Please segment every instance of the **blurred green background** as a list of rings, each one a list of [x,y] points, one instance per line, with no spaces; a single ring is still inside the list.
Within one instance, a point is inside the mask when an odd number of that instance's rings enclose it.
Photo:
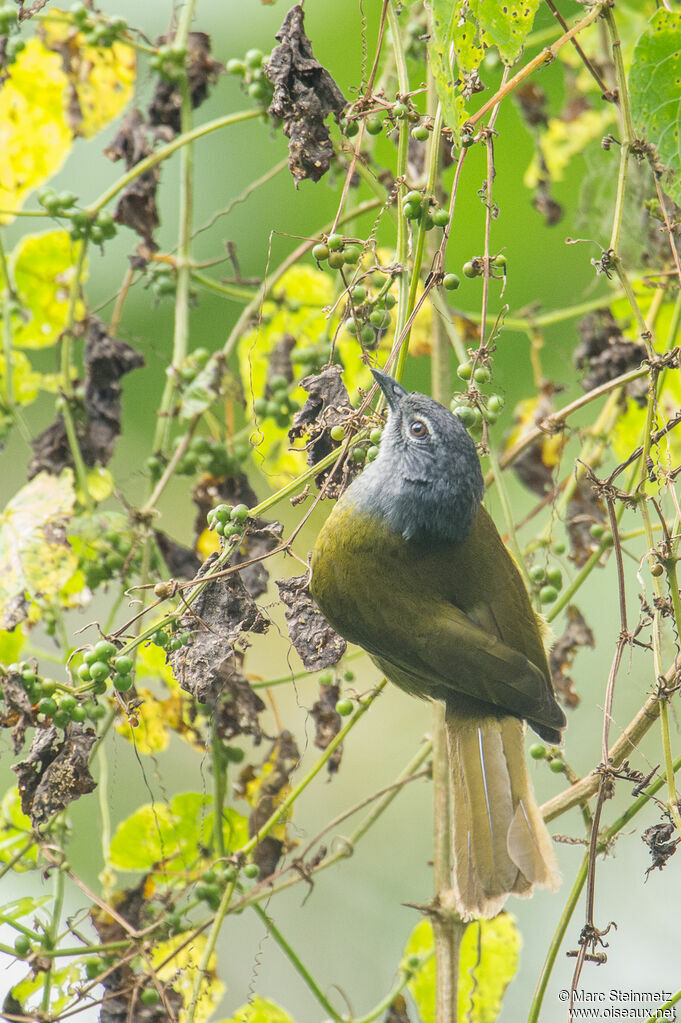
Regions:
[[[406,939],[420,917],[404,903],[426,903],[431,895],[431,787],[421,780],[408,786],[345,864],[318,876],[311,893],[304,883],[265,907],[334,1003],[360,1013],[374,1004],[392,984]],[[564,239],[586,229],[577,205],[589,160],[618,159],[616,154],[577,157],[553,192],[567,212],[564,221],[547,229],[522,179],[533,152],[532,142],[513,102],[504,103],[497,124],[495,197],[500,213],[492,228],[493,247],[508,256],[508,282],[503,300],[513,314],[535,302],[550,310],[592,297],[608,285],[596,279],[590,259],[600,254],[594,244],[566,245]],[[644,881],[649,855],[633,828],[618,840],[628,848],[598,864],[597,924],[618,923],[608,936],[608,963],[603,967],[586,966],[581,985],[589,990],[672,988],[679,985],[678,926],[667,875],[675,871],[678,894],[678,863]],[[296,808],[292,832],[304,843],[333,816],[395,778],[430,727],[431,710],[390,687],[351,736],[339,774],[330,781],[320,776]],[[207,260],[223,254],[225,240],[235,242],[243,275],[262,276],[269,259],[274,267],[300,237],[315,236],[335,212],[343,180],[337,174],[296,189],[286,170],[195,238],[194,257]],[[111,467],[122,491],[134,505],[146,487],[144,463],[172,344],[172,301],[154,307],[150,293],[138,286],[130,293],[118,333],[143,349],[149,369],[124,381],[124,429]],[[219,947],[219,975],[228,988],[221,1008],[226,1017],[254,991],[283,1005],[299,1023],[321,1019],[316,1003],[256,917],[246,914],[228,920]],[[253,121],[202,139],[196,145],[195,226],[203,225],[286,154],[286,139],[271,125]],[[580,654],[574,672],[582,703],[569,717],[566,759],[581,774],[600,760],[601,707],[610,660],[619,629],[612,564],[580,595],[579,606],[597,634],[597,649]],[[164,755],[139,761],[121,737],[110,737],[110,788],[114,823],[152,796],[162,801],[175,791],[210,789],[209,764],[175,738]],[[559,894],[538,893],[531,901],[511,900],[507,908],[517,917],[523,940],[520,969],[505,998],[502,1022],[524,1020],[547,948],[583,854],[582,845],[557,846],[565,882]],[[306,0],[306,28],[316,54],[351,100],[360,81],[364,44],[360,6],[343,0]],[[287,5],[200,0],[194,26],[211,34],[214,56],[225,62],[255,46],[269,53]],[[483,206],[476,193],[484,178],[483,153],[476,146],[466,163],[447,263],[451,271],[482,250]],[[506,411],[493,431],[497,442],[509,425],[514,403],[533,392],[527,335],[504,329],[494,361],[494,388],[506,395]],[[115,131],[116,125],[87,143],[77,142],[67,163],[50,183],[57,189],[70,187],[87,203],[120,174],[100,153]],[[136,239],[123,229],[102,255],[92,250],[87,294],[90,306],[107,320]],[[273,590],[260,601],[275,622],[266,639],[254,638],[248,672],[270,678],[300,664],[290,648]],[[315,678],[273,690],[278,712],[305,751],[301,772],[314,761],[313,728],[305,713],[317,697]],[[203,290],[191,315],[191,347],[220,348],[241,307]],[[73,805],[72,867],[94,888],[102,865],[98,828],[90,799]],[[565,389],[559,401],[581,394],[570,359],[577,337],[574,319],[546,330],[542,361],[545,374]],[[647,669],[635,654],[621,673],[614,713],[614,735],[630,720],[648,691]],[[104,0],[102,10],[123,16],[153,39],[167,30],[173,4]],[[181,542],[190,542],[194,513],[187,481],[177,479],[162,502],[162,527]],[[565,958],[565,948],[575,948],[584,913],[580,903],[554,971],[542,1018],[551,1021],[566,1018],[557,991],[569,987],[575,960]],[[175,245],[178,183],[177,158],[162,165],[160,247]],[[222,76],[196,117],[201,122],[250,105],[233,77]],[[29,449],[15,437],[3,454],[3,499],[23,483]],[[563,101],[562,70],[550,65],[540,75],[555,112]],[[539,802],[561,790],[564,780],[532,764]],[[373,54],[380,0],[363,0],[368,52]],[[461,309],[479,310],[481,284],[465,280],[455,299]],[[534,501],[514,478],[507,479],[517,521]],[[375,667],[363,660],[355,662],[358,690],[366,690],[378,679]],[[411,360],[407,378],[414,386],[428,388],[428,362]],[[575,811],[550,827],[564,835],[582,835],[581,819]],[[312,545],[324,508],[309,521],[296,548],[302,556]],[[52,402],[42,403],[30,423],[36,435],[52,418]],[[1,895],[18,897],[34,879],[3,879]],[[296,563],[281,560],[270,566],[272,579],[300,572]],[[1,775],[5,788],[11,784],[8,741],[3,737]],[[143,60],[140,67],[141,106],[149,97],[153,85]],[[534,30],[553,28],[552,15],[542,6]],[[279,506],[276,513],[291,527],[298,520],[296,509]],[[26,225],[19,220],[5,231],[9,248]],[[622,792],[605,816],[611,821],[628,800]],[[492,65],[482,75],[492,89],[501,71]],[[0,991],[18,975],[13,969],[0,973]],[[652,810],[635,822],[637,832],[653,822]],[[565,17],[584,10],[577,3],[564,3]],[[97,618],[97,606],[86,609],[81,623]],[[642,746],[654,759],[657,735]],[[79,905],[78,892],[70,892],[69,912]],[[503,303],[493,291],[491,318]],[[488,503],[500,521],[494,493]],[[267,494],[267,481],[259,480],[259,494]]]

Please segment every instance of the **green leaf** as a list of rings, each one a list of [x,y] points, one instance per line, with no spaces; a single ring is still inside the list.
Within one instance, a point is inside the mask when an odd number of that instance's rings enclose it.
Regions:
[[[535,14],[540,0],[469,0],[469,11],[480,28],[481,39],[485,46],[496,46],[503,62],[508,65],[513,64],[519,56],[526,38],[532,28]]]
[[[109,864],[119,870],[149,870],[162,860],[166,869],[185,868],[196,862],[205,846],[210,842],[213,828],[212,797],[206,794],[189,792],[176,795],[167,806],[163,804],[145,804],[119,825],[112,840],[109,853]],[[230,808],[224,810],[223,832],[226,848],[229,852],[248,841],[248,820]]]
[[[224,1019],[219,1023],[293,1023],[292,1017],[283,1009],[272,1001],[255,996],[250,1002],[237,1009],[233,1016],[228,1019]]]
[[[478,67],[484,56],[484,49],[476,44],[474,28],[467,22],[462,27],[458,26],[461,4],[461,0],[452,6],[451,0],[432,0],[432,31],[429,49],[430,64],[437,92],[442,108],[445,123],[453,132],[457,132],[467,117],[462,97],[457,91],[455,80],[459,76],[453,69],[451,57],[454,48],[457,66],[461,71],[469,71]]]
[[[672,173],[664,182],[664,189],[676,203],[681,203],[681,181],[678,176],[681,169],[681,145],[679,133],[679,121],[681,117],[681,14],[660,9],[652,18],[648,29],[640,38],[635,48],[629,78],[631,113],[636,133],[654,145],[661,161]]]
[[[468,925],[462,940],[459,969],[459,1019],[472,1023],[493,1023],[498,1017],[504,992],[517,971],[520,937],[513,917],[506,913],[502,913],[493,919],[476,921]],[[408,939],[405,949],[405,959],[411,956],[429,957],[409,982],[408,987],[417,1007],[422,1023],[435,1023],[435,964],[432,928],[429,920],[423,920],[416,927]]]
[[[40,349],[51,346],[57,342],[67,322],[69,303],[69,290],[75,271],[79,243],[73,243],[67,231],[56,230],[43,233],[25,236],[14,249],[11,260],[14,281],[22,308],[21,315],[14,324],[13,342],[16,348]],[[85,312],[83,302],[77,301],[75,312],[75,320],[81,319]],[[80,280],[85,281],[87,275],[82,272]]]
[[[6,863],[13,859],[26,845],[33,836],[31,821],[23,812],[21,808],[21,801],[17,786],[13,786],[5,795],[0,806],[0,862]],[[19,871],[33,867],[36,863],[38,846],[35,842],[13,866],[13,870]]]
[[[23,897],[4,904],[0,911],[0,918],[4,921],[17,921],[36,912],[38,908],[52,901],[52,895],[47,895],[36,898],[28,896]]]
[[[49,1008],[47,1012],[51,1018],[55,1018],[72,1000],[75,985],[83,980],[81,962],[75,961],[66,966],[54,968],[51,977]],[[27,1013],[39,1010],[44,1014],[45,1008],[41,1008],[42,996],[45,989],[45,972],[31,970],[30,974],[11,988],[11,994]]]

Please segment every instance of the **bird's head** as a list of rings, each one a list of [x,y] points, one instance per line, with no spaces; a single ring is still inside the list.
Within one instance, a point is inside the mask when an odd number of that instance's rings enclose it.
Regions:
[[[483,495],[484,484],[476,447],[460,420],[438,402],[418,392],[409,393],[389,375],[374,369],[372,373],[387,400],[389,413],[377,456],[352,486],[353,497],[360,499],[366,510],[381,514],[408,540],[435,536],[450,540],[463,540],[468,535]]]

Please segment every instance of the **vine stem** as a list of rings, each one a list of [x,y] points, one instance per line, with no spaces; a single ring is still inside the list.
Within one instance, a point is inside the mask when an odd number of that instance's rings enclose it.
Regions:
[[[195,1023],[197,1009],[202,985],[207,974],[211,957],[214,953],[219,934],[233,895],[235,882],[227,883],[207,937],[206,942],[196,973],[184,1019],[186,1023]]]
[[[253,909],[265,925],[268,931],[282,950],[315,997],[324,1010],[335,1023],[341,1023],[342,1018],[334,1008],[324,994],[297,954],[276,926],[271,918],[259,904],[255,903]]]
[[[244,857],[250,854],[287,812],[290,807],[320,771],[374,701],[386,686],[387,681],[384,677],[372,692],[360,705],[350,718],[345,726],[340,730],[308,772],[277,807],[268,819],[250,840],[235,853]]]

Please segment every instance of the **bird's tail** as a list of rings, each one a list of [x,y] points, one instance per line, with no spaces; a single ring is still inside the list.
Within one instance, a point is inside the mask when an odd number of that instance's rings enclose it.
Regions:
[[[551,841],[534,798],[524,753],[524,723],[515,717],[466,718],[447,711],[446,717],[452,782],[454,872],[457,900],[464,919],[493,916],[500,911],[510,893],[526,897],[531,895],[535,884],[555,891],[560,881]]]

